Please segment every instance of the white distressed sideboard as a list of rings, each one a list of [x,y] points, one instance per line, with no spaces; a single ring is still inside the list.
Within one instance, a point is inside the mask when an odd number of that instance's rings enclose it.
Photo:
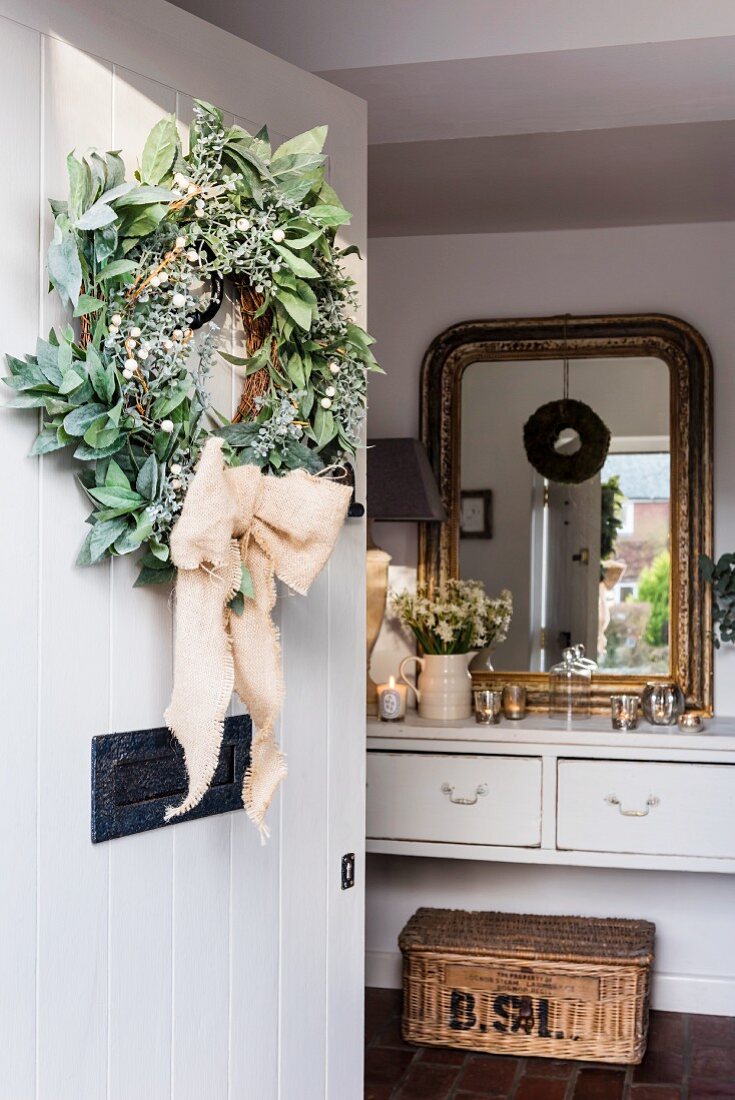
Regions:
[[[634,732],[614,732],[601,716],[566,727],[537,716],[487,727],[469,721],[437,724],[411,715],[403,723],[368,722],[367,851],[377,853],[538,864],[735,873],[735,719],[711,720],[702,734],[642,725]]]

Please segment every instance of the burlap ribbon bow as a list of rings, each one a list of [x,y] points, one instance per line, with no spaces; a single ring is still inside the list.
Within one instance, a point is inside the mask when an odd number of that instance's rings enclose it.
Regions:
[[[167,808],[167,821],[197,806],[209,787],[218,762],[225,714],[234,688],[248,710],[254,726],[251,763],[245,775],[243,797],[247,814],[266,837],[264,818],[276,788],[287,770],[273,733],[284,693],[278,633],[270,615],[276,600],[275,575],[297,593],[304,595],[329,558],[347,511],[351,490],[342,484],[298,470],[281,477],[265,476],[253,465],[225,468],[219,439],[213,437],[206,443],[171,537],[171,559],[177,567],[174,679],[172,698],[164,719],[184,749],[190,789],[180,805]],[[245,598],[241,617],[228,607],[241,582],[243,564],[252,576],[254,598]]]

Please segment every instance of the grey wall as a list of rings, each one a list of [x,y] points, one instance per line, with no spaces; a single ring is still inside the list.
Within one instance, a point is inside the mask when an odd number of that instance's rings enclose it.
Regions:
[[[716,549],[719,553],[735,548],[735,485],[731,474],[735,460],[735,436],[729,424],[735,411],[735,319],[732,294],[735,272],[735,223],[529,233],[372,239],[369,285],[370,327],[377,340],[376,352],[388,375],[375,377],[371,387],[369,432],[372,436],[417,435],[420,359],[433,337],[451,324],[471,318],[655,311],[678,315],[697,327],[711,346],[714,362],[715,422],[715,517]],[[394,564],[416,565],[416,530],[402,524],[376,524],[376,541],[394,555]],[[735,714],[735,649],[719,651],[715,665],[715,703],[720,714]]]

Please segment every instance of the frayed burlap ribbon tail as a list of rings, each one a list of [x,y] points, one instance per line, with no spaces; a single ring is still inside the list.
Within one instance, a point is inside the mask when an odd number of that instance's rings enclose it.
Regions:
[[[284,695],[278,634],[271,616],[276,597],[275,576],[304,596],[331,554],[349,504],[350,488],[299,470],[281,477],[265,476],[253,465],[225,468],[219,438],[207,441],[171,537],[171,558],[177,567],[174,687],[165,721],[184,749],[190,787],[184,802],[166,811],[167,821],[197,806],[208,789],[218,763],[225,713],[234,687],[249,712],[254,726],[251,763],[244,780],[243,799],[249,817],[267,835],[263,817],[286,768],[273,733]],[[241,617],[231,611],[228,604],[240,586],[242,564],[252,576],[254,598],[245,598]]]

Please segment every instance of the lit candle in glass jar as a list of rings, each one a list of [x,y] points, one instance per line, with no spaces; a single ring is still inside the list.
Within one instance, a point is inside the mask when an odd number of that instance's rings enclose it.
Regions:
[[[407,687],[403,684],[397,684],[394,676],[390,676],[388,684],[377,685],[378,699],[378,713],[381,721],[395,721],[405,718],[407,697]]]
[[[505,719],[520,720],[524,718],[526,714],[526,689],[523,685],[511,683],[504,686],[503,693],[503,708]]]

